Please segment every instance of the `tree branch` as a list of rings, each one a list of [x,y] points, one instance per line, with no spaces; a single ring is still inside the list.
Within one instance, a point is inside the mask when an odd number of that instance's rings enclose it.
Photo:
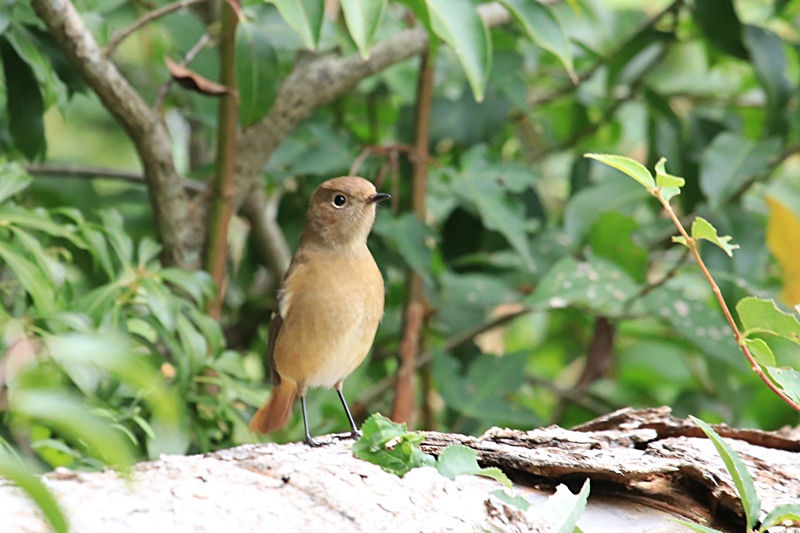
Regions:
[[[27,173],[33,176],[50,177],[68,177],[90,179],[109,179],[128,182],[134,184],[145,186],[146,182],[144,175],[139,172],[125,171],[117,169],[98,167],[64,166],[59,165],[30,164],[25,167]],[[201,193],[205,191],[206,187],[205,183],[199,181],[187,179],[182,179],[181,183],[184,189],[189,192],[197,193]]]
[[[105,107],[124,128],[133,142],[143,166],[157,232],[163,245],[162,262],[167,265],[191,266],[196,262],[199,245],[198,234],[190,223],[189,200],[175,167],[171,151],[171,140],[159,116],[150,109],[110,60],[105,57],[70,0],[31,0],[32,6],[71,63],[97,94]]]
[[[122,41],[147,24],[171,13],[206,0],[180,0],[147,13],[132,24],[116,33],[110,38],[103,52],[106,57],[110,57],[115,53],[116,49]]]
[[[315,109],[329,103],[367,77],[401,61],[420,54],[428,48],[428,35],[424,28],[405,30],[374,46],[366,60],[357,53],[343,58],[328,55],[320,56],[305,62],[299,62],[281,85],[273,107],[264,119],[241,133],[238,144],[237,172],[239,180],[235,205],[239,207],[260,179],[262,169],[274,151],[292,130],[312,114]],[[491,27],[509,22],[512,16],[498,3],[480,4],[478,11],[485,23]]]

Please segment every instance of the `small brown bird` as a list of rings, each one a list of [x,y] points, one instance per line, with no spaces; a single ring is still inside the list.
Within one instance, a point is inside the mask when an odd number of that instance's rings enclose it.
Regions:
[[[301,239],[278,293],[277,308],[271,319],[268,343],[268,358],[271,368],[273,389],[269,400],[258,409],[248,426],[251,432],[267,433],[282,426],[288,419],[295,396],[300,395],[306,443],[311,446],[318,445],[310,436],[306,408],[306,394],[309,387],[335,387],[347,415],[354,438],[359,434],[342,391],[343,380],[359,366],[369,352],[383,314],[385,291],[382,276],[367,246],[367,238],[375,220],[377,203],[391,197],[387,194],[377,193],[372,183],[360,177],[339,177],[325,182],[316,189],[311,198]]]

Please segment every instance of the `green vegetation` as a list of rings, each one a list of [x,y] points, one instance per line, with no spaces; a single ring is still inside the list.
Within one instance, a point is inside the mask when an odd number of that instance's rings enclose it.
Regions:
[[[208,12],[204,3],[0,0],[0,374],[0,467],[48,509],[47,497],[22,469],[127,467],[163,452],[204,452],[253,441],[245,422],[267,394],[263,357],[274,293],[300,232],[309,194],[323,179],[353,173],[366,177],[394,196],[392,205],[380,211],[370,245],[387,281],[386,311],[371,358],[347,380],[347,395],[359,422],[378,410],[413,427],[476,434],[493,425],[527,428],[553,423],[568,427],[621,406],[671,405],[675,415],[770,429],[798,422],[799,385],[800,223],[800,3],[783,1],[681,0],[642,3],[578,0],[559,2],[419,0],[326,3],[319,1],[223,1],[223,14]],[[309,406],[313,434],[346,428],[336,395],[311,392]],[[301,440],[299,412],[272,440]],[[63,517],[50,508],[49,521],[63,531]],[[74,35],[88,37],[76,53]],[[621,178],[619,169],[645,187]]]

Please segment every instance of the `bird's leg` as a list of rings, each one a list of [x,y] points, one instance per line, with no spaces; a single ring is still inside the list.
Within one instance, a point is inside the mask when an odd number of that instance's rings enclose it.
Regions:
[[[361,437],[362,433],[358,429],[356,425],[352,416],[345,398],[343,394],[341,386],[336,388],[337,394],[338,394],[341,401],[347,416],[351,427],[351,437],[355,439]]]
[[[309,426],[307,414],[306,403],[306,395],[304,394],[300,396],[301,402],[301,407],[304,425],[305,431],[305,438],[304,443],[311,447],[318,447],[320,444],[313,440],[310,434],[309,430]]]

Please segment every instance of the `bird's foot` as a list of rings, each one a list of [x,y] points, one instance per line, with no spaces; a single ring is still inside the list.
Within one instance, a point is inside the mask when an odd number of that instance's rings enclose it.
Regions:
[[[357,429],[355,429],[351,431],[349,438],[356,440],[362,437],[363,436],[363,432]]]
[[[313,439],[309,436],[306,436],[305,440],[304,438],[304,443],[310,447],[314,448],[322,446],[320,445],[322,444],[318,442]]]

